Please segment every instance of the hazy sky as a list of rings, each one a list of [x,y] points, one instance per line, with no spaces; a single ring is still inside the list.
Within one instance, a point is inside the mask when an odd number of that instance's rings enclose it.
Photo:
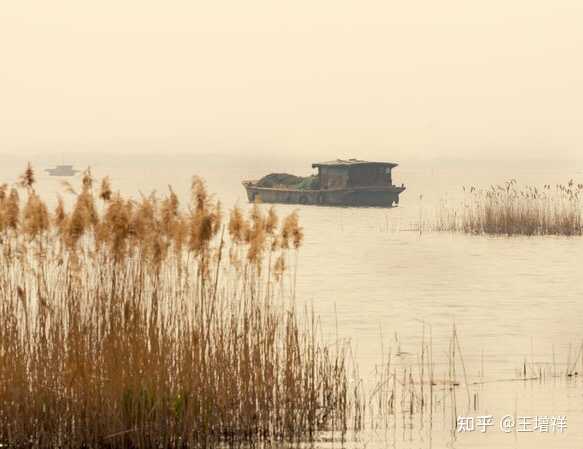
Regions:
[[[143,0],[40,0],[3,1],[0,10],[0,151],[132,151],[166,149],[197,152],[260,151],[291,151],[308,154],[394,154],[401,158],[411,155],[528,155],[577,157],[583,153],[583,2],[579,0],[436,0],[379,1],[309,0],[280,1],[270,0],[155,1]]]

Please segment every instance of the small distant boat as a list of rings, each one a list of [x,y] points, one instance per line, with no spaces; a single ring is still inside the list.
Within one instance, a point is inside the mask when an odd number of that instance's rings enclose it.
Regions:
[[[390,162],[372,162],[354,159],[343,160],[339,159],[333,161],[314,163],[312,167],[318,169],[317,174],[306,177],[299,177],[283,173],[272,173],[257,181],[243,181],[249,202],[259,201],[269,203],[281,203],[347,206],[367,206],[390,207],[399,203],[399,196],[405,189],[405,185],[397,186],[392,184],[392,171],[398,164]]]
[[[79,170],[75,170],[72,165],[58,165],[54,168],[45,169],[49,174],[51,176],[64,176],[62,177],[70,176],[74,176],[77,172],[78,174]]]

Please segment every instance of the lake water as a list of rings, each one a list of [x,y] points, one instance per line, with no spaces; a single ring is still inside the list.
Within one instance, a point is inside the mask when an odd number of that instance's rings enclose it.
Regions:
[[[569,426],[564,434],[506,433],[497,430],[459,434],[453,445],[446,425],[435,425],[429,437],[426,431],[395,432],[380,436],[376,433],[361,435],[356,447],[417,447],[579,448],[583,446],[583,382],[578,378],[511,383],[525,362],[531,367],[549,367],[555,358],[555,370],[564,372],[568,358],[573,362],[583,339],[583,238],[534,237],[496,238],[416,231],[419,221],[431,221],[441,199],[460,197],[462,185],[486,186],[513,178],[523,183],[541,184],[583,180],[583,161],[546,163],[541,162],[403,161],[394,173],[394,182],[408,186],[398,208],[388,209],[277,205],[281,215],[298,208],[306,239],[298,258],[297,295],[299,301],[313,306],[320,317],[325,338],[331,342],[336,336],[350,340],[364,382],[369,382],[381,357],[381,346],[407,354],[397,360],[403,366],[416,365],[425,322],[432,330],[433,357],[437,370],[446,369],[449,339],[455,322],[469,380],[485,382],[479,386],[480,405],[474,415],[565,415]],[[310,173],[310,160],[274,158],[252,159],[246,157],[147,155],[122,156],[83,155],[70,161],[80,167],[91,165],[96,176],[110,175],[114,186],[125,193],[161,191],[170,183],[184,199],[193,173],[203,176],[227,208],[236,203],[246,206],[246,198],[240,180],[257,178],[269,172]],[[25,157],[0,156],[0,182],[13,182],[24,166]],[[40,192],[55,192],[62,190],[58,180],[39,173]],[[60,157],[31,159],[39,170],[60,163]]]

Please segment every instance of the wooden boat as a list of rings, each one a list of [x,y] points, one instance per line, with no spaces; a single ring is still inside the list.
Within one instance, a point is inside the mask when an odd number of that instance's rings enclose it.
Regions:
[[[265,186],[259,181],[243,181],[249,202],[305,204],[343,206],[367,206],[390,207],[399,203],[399,196],[405,189],[404,185],[398,186],[392,185],[392,170],[399,164],[388,162],[371,162],[354,159],[338,160],[311,164],[313,168],[317,169],[317,174],[311,178],[315,181],[298,186],[280,185]]]

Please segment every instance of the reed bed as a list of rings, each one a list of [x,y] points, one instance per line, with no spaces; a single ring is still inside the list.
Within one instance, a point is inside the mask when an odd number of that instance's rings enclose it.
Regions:
[[[513,374],[486,375],[483,354],[477,371],[476,359],[471,367],[473,374],[466,364],[459,333],[454,322],[446,351],[435,351],[430,324],[423,323],[420,346],[413,352],[403,352],[397,334],[394,343],[389,346],[388,354],[382,349],[382,362],[376,366],[372,374],[374,382],[367,398],[366,428],[384,439],[385,446],[391,437],[395,447],[397,435],[402,435],[402,441],[430,438],[433,428],[437,426],[451,436],[451,442],[457,438],[457,417],[462,416],[475,416],[487,410],[483,405],[497,398],[494,385],[530,383],[542,384],[564,382],[579,385],[583,366],[583,341],[576,347],[569,346],[567,354],[557,355],[553,347],[552,358],[547,355],[536,359],[533,354],[523,359]],[[489,384],[490,389],[484,389]]]
[[[549,183],[540,188],[533,186],[519,186],[515,180],[511,180],[502,185],[493,185],[488,189],[479,189],[473,186],[468,189],[464,188],[465,197],[459,205],[442,204],[437,213],[436,228],[440,230],[478,234],[505,235],[548,235],[579,236],[583,234],[583,184],[576,184],[572,179],[566,185],[558,184],[553,187]]]
[[[34,172],[29,165],[17,186],[0,186],[0,443],[12,447],[43,448],[184,448],[279,440],[310,440],[321,429],[343,432],[359,423],[360,391],[350,378],[346,345],[328,347],[322,343],[313,313],[298,313],[293,294],[293,265],[288,262],[302,244],[303,232],[295,212],[280,221],[276,213],[255,205],[248,214],[234,207],[225,219],[220,203],[209,195],[202,180],[193,178],[191,201],[183,207],[172,189],[164,196],[153,194],[135,201],[114,192],[107,177],[98,186],[89,171],[85,171],[79,191],[67,186],[75,201],[70,211],[60,198],[56,209],[50,212],[35,189]]]

